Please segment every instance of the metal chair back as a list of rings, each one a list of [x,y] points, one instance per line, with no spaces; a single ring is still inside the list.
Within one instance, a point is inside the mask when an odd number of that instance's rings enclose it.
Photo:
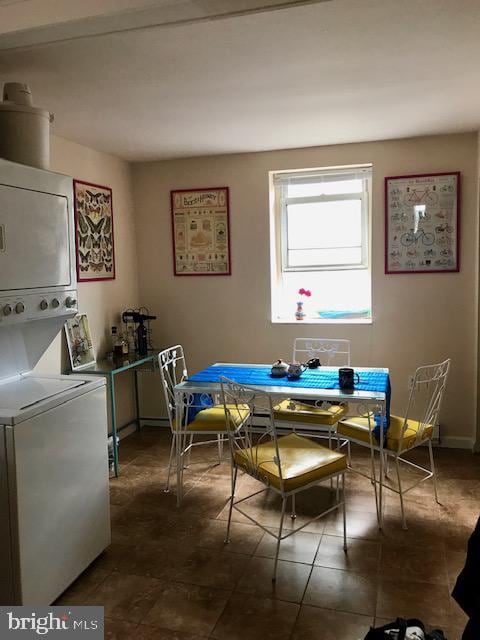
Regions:
[[[425,430],[431,426],[434,428],[437,424],[450,367],[451,359],[447,359],[440,363],[418,367],[411,382],[411,386],[402,431],[402,438],[399,438],[399,453],[402,449],[402,440],[408,429],[408,420],[415,420],[419,422],[419,427],[415,438],[409,448],[415,446],[425,439]]]
[[[243,424],[241,430],[227,427],[232,460],[237,452],[241,452],[243,461],[245,459],[244,471],[253,477],[268,485],[268,478],[262,469],[262,465],[270,462],[275,464],[278,469],[281,491],[284,492],[280,452],[278,444],[278,437],[274,422],[272,398],[267,394],[233,381],[221,376],[221,393],[226,415],[227,425],[233,425],[238,424],[246,406],[249,410],[249,417]],[[267,422],[264,426],[264,431],[260,434],[254,432],[253,417],[259,413],[266,416]],[[267,442],[271,442],[273,455],[271,460],[265,460],[263,455],[259,461],[259,446]],[[238,418],[234,415],[238,412]]]
[[[171,429],[173,434],[175,427],[175,419],[176,407],[174,387],[188,378],[188,374],[185,359],[183,348],[180,344],[161,351],[158,355],[159,368],[168,416]]]
[[[299,362],[304,362],[312,358],[319,358],[321,363],[328,366],[350,366],[350,340],[344,339],[303,338],[297,338],[294,340],[293,353],[293,360]]]

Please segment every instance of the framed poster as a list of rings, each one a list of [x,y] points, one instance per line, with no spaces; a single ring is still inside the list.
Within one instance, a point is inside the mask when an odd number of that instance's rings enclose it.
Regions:
[[[173,237],[174,275],[231,275],[231,260],[229,230],[229,191],[228,187],[208,188],[171,191],[172,233]]]
[[[76,239],[77,278],[79,282],[115,279],[114,243],[112,190],[108,187],[80,181],[74,180],[75,235]]]
[[[385,274],[404,273],[457,272],[459,266],[460,172],[427,174],[389,177],[385,178]]]
[[[95,363],[95,356],[87,315],[85,314],[78,314],[74,317],[69,319],[65,322],[65,331],[70,359],[71,369],[75,371],[83,369]]]

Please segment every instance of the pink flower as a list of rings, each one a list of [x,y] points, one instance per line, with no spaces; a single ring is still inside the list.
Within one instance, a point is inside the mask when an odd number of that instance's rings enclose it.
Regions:
[[[310,297],[312,295],[310,290],[307,290],[303,288],[302,288],[297,292],[301,295],[304,295],[308,297]]]

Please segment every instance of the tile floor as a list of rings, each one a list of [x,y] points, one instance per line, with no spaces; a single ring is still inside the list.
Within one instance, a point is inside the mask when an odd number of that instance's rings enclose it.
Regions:
[[[271,537],[239,514],[234,515],[230,545],[224,544],[229,486],[229,464],[227,459],[219,466],[210,466],[217,450],[209,446],[196,449],[190,469],[185,472],[186,494],[182,508],[176,509],[174,487],[170,494],[164,492],[170,440],[166,430],[147,428],[121,441],[121,476],[111,481],[112,545],[61,597],[57,603],[105,605],[107,638],[111,640],[198,640],[208,638],[219,640],[362,640],[370,626],[402,616],[422,618],[428,625],[442,627],[449,640],[459,640],[465,623],[464,616],[449,594],[465,557],[466,542],[480,512],[480,457],[461,451],[444,449],[436,451],[441,505],[436,505],[429,482],[411,492],[406,499],[409,529],[402,531],[398,497],[391,493],[386,501],[384,531],[377,529],[373,493],[369,481],[350,473],[347,479],[347,527],[350,542],[347,556],[341,547],[341,519],[334,514],[311,525],[282,544],[276,585],[271,582],[274,548]],[[262,495],[250,503],[248,510],[268,528],[278,523],[278,500]],[[297,499],[298,522],[332,499],[328,487],[315,489]],[[239,480],[239,493],[250,492],[258,484],[246,475]],[[363,449],[354,449],[354,462],[365,469],[368,461]],[[426,451],[416,450],[416,459],[426,459]],[[407,469],[406,476],[411,480],[415,475]]]

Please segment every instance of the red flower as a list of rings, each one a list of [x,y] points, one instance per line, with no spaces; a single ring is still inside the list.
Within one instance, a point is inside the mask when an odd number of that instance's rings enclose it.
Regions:
[[[301,295],[304,295],[308,297],[310,297],[312,295],[310,290],[307,290],[303,288],[302,288],[297,292]]]

